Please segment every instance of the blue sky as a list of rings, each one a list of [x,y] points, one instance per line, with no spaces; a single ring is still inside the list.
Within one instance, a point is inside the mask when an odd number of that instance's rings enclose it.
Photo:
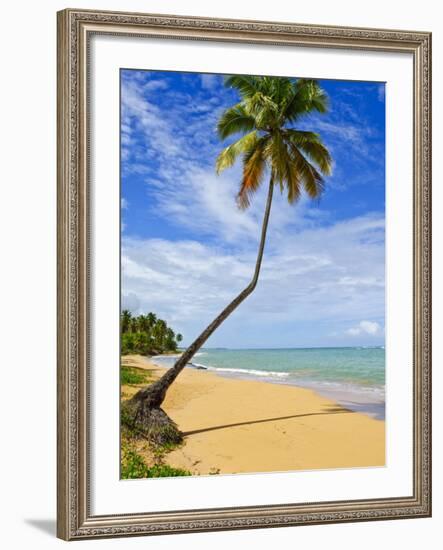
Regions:
[[[253,271],[266,194],[266,184],[255,196],[248,211],[238,211],[235,200],[240,180],[240,164],[217,176],[214,167],[216,157],[223,146],[216,134],[216,122],[222,111],[239,100],[235,91],[225,88],[221,75],[151,71],[121,70],[122,306],[136,314],[154,311],[183,336],[185,345],[190,343],[235,295],[248,284]],[[275,193],[260,281],[255,291],[212,336],[206,345],[214,347],[249,348],[384,345],[385,273],[385,114],[384,83],[319,80],[329,97],[329,113],[312,115],[300,121],[297,127],[318,132],[334,158],[333,174],[326,179],[326,189],[321,199],[313,202],[304,196],[295,206],[288,205],[284,195]]]

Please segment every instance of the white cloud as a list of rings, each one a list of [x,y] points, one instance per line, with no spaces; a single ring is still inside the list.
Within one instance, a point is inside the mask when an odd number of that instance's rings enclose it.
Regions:
[[[171,134],[168,123],[159,109],[145,98],[142,92],[142,87],[133,82],[123,82],[122,89],[122,146],[123,150],[128,149],[128,144],[131,145],[130,151],[132,155],[141,152],[141,162],[146,161],[146,157],[148,149],[161,158],[177,155],[180,153],[180,146],[177,138],[174,138]],[[138,149],[135,145],[135,132],[141,132],[143,140]]]
[[[156,198],[158,215],[171,217],[175,223],[187,228],[196,229],[202,234],[211,234],[228,241],[232,241],[241,237],[255,237],[258,231],[258,222],[254,211],[242,212],[236,207],[235,198],[238,188],[237,178],[231,174],[215,175],[213,169],[205,170],[189,163],[180,174],[180,169],[170,166],[161,169],[162,181],[163,185],[156,188],[153,194]]]
[[[124,198],[121,198],[121,211],[128,210],[129,205],[128,201]],[[126,228],[126,224],[124,220],[122,215],[121,224],[121,229],[122,233]]]
[[[221,79],[222,78],[218,75],[212,74],[201,74],[200,76],[201,80],[201,84],[204,89],[211,90],[215,88],[219,83]]]
[[[356,336],[360,335],[365,334],[373,336],[380,334],[381,330],[380,323],[363,320],[357,326],[349,328],[345,333],[351,336]]]
[[[385,225],[381,218],[368,216],[334,224],[328,227],[306,229],[290,235],[289,239],[282,238],[279,231],[271,231],[264,258],[259,283],[256,290],[226,323],[229,329],[240,335],[249,328],[284,323],[294,327],[308,323],[323,323],[330,334],[339,327],[344,332],[349,320],[355,320],[356,325],[346,331],[347,336],[381,334],[380,324],[374,321],[356,321],[362,318],[367,319],[382,318],[384,305],[384,246],[381,239]],[[124,238],[122,242],[122,272],[123,304],[133,304],[138,312],[155,311],[173,324],[189,340],[198,334],[249,282],[255,265],[256,255],[256,244],[230,250],[213,244],[190,241],[169,241],[157,239],[144,239]]]
[[[162,80],[149,80],[143,87],[144,90],[149,92],[153,92],[159,90],[164,90],[168,88],[168,85],[166,81]]]

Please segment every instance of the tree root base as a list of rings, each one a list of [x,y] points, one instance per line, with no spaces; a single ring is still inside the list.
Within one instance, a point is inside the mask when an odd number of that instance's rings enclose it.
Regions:
[[[142,401],[133,399],[123,404],[121,412],[122,428],[129,430],[135,437],[143,437],[158,446],[173,445],[180,444],[183,440],[183,436],[176,424],[165,412],[161,407],[151,407]]]

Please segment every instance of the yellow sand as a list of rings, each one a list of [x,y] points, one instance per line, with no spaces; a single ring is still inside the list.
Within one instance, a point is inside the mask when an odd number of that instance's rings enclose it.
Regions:
[[[196,474],[254,472],[380,466],[385,465],[385,422],[371,418],[363,414],[350,411],[308,389],[256,381],[235,380],[222,377],[211,372],[186,368],[168,391],[163,407],[185,435],[185,445],[167,455],[166,460],[171,466],[184,468]],[[165,371],[139,356],[126,357],[124,363],[151,370],[158,377]]]

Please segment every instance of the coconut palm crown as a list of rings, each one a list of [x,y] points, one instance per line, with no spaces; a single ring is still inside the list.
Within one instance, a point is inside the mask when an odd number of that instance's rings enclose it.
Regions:
[[[270,170],[271,182],[279,185],[282,192],[286,190],[289,203],[295,203],[300,197],[303,188],[311,199],[319,197],[324,189],[323,177],[331,173],[331,156],[317,133],[299,130],[293,127],[301,118],[313,112],[323,113],[327,111],[328,103],[327,95],[315,80],[275,77],[237,76],[226,77],[225,85],[237,90],[242,98],[240,102],[224,111],[218,123],[217,129],[220,138],[225,139],[239,133],[245,134],[219,153],[215,168],[218,173],[232,166],[240,155],[242,157],[243,169],[241,184],[237,198],[240,208],[244,209],[249,206],[251,197],[259,188],[266,170]]]

